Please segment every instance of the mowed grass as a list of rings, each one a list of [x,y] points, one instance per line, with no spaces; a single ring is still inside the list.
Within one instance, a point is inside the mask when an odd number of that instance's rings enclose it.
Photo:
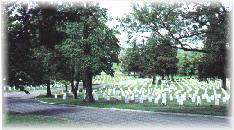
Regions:
[[[59,124],[60,125],[66,125],[71,124],[71,121],[70,121],[66,119],[62,119],[53,117],[37,115],[33,114],[22,114],[18,113],[8,112],[4,117],[4,125],[7,126],[22,126],[26,127],[27,126],[51,126],[51,125],[55,126]]]
[[[188,102],[190,101],[185,101],[183,106],[179,106],[176,102],[175,100],[171,101],[168,101],[166,105],[161,104],[161,103],[160,99],[158,104],[156,104],[152,102],[144,101],[144,103],[134,103],[136,102],[125,103],[124,100],[119,101],[112,98],[110,101],[106,101],[106,100],[102,98],[97,101],[93,103],[84,103],[81,96],[79,96],[79,99],[73,99],[69,96],[67,100],[62,99],[59,95],[57,99],[53,98],[48,98],[41,94],[38,98],[39,100],[44,101],[49,103],[62,104],[76,105],[93,107],[104,108],[110,108],[127,109],[140,110],[158,112],[164,112],[181,113],[200,114],[206,115],[221,116],[227,116],[228,114],[228,109],[227,105],[223,104],[219,106],[215,106],[213,102],[212,103],[208,103],[202,104],[198,106],[197,107],[195,103]]]

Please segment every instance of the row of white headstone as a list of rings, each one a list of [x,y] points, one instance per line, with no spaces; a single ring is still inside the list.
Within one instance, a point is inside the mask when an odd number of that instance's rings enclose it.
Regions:
[[[209,96],[208,97],[207,91],[207,89],[205,93],[205,94],[202,95],[202,99],[207,99],[207,102],[211,102],[210,101],[215,99],[215,104],[218,105],[219,103],[220,97],[221,99],[221,94],[214,93],[216,94]],[[192,96],[192,102],[193,102],[197,101],[197,105],[201,104],[201,97],[196,95],[198,95],[198,91],[196,88],[195,95]],[[132,99],[128,97],[132,97],[133,96],[129,96],[129,93],[134,93],[137,91],[131,91],[127,90],[128,92],[125,91],[125,93],[124,95],[122,91],[124,90],[121,90],[122,93],[122,96],[125,96],[125,98],[125,99],[127,103],[129,99]],[[183,98],[183,95],[181,99],[178,95],[177,96],[176,94],[177,103],[178,101],[179,105],[183,105],[183,101],[187,100],[185,99],[187,98]],[[170,90],[173,90],[173,88],[177,88],[173,86],[176,86],[172,84],[171,84],[167,90],[170,94]],[[231,97],[227,95],[223,98],[223,102],[225,102]],[[166,103],[166,98],[162,98],[162,102],[165,104],[166,104],[165,101]],[[193,90],[191,86],[190,88],[188,85],[189,92]],[[107,94],[108,95],[110,95],[110,93],[107,89],[107,92],[105,91]],[[170,96],[170,100],[174,99],[173,98],[171,94]],[[183,86],[179,84],[180,87],[183,88]],[[148,100],[151,102],[151,99]],[[184,84],[182,85],[186,85],[188,84]],[[126,96],[125,95],[125,94],[128,95]],[[180,94],[182,93],[177,93]],[[157,98],[156,101],[157,103]],[[144,86],[143,84],[142,86]],[[129,86],[128,88],[130,88]],[[171,87],[172,89],[170,89]],[[115,91],[114,89],[113,91]],[[107,97],[109,96],[105,96]],[[110,98],[106,98],[108,99]]]

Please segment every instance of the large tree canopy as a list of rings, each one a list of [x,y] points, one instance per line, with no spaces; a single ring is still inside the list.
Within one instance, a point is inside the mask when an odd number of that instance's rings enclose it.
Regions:
[[[36,82],[40,84],[47,84],[47,95],[51,97],[50,86],[52,80],[62,80],[60,79],[69,80],[72,84],[74,80],[82,80],[87,91],[87,101],[91,102],[93,101],[92,92],[92,77],[99,74],[103,71],[113,76],[114,72],[112,68],[113,63],[118,61],[118,55],[120,48],[118,44],[118,40],[115,36],[117,31],[109,28],[106,24],[108,17],[105,9],[100,7],[99,5],[86,4],[82,5],[78,5],[71,3],[65,4],[63,5],[34,3],[31,7],[27,2],[26,4],[22,3],[14,4],[16,3],[7,3],[5,7],[5,14],[8,20],[6,28],[7,32],[8,56],[9,56],[8,61],[9,66],[8,69],[8,79],[9,83],[16,84],[19,80],[19,78],[26,77],[22,80],[32,85]],[[60,70],[68,70],[66,72]]]

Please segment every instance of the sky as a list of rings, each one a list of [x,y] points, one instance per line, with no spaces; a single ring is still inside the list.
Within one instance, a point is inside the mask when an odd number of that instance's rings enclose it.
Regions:
[[[105,8],[108,9],[108,15],[110,15],[113,19],[113,20],[108,22],[107,25],[112,28],[114,26],[118,24],[118,20],[117,22],[116,18],[120,18],[127,14],[131,12],[131,6],[133,1],[123,0],[114,0],[112,1],[104,0],[100,2],[99,1],[100,6]],[[127,44],[126,43],[127,37],[127,33],[123,32],[120,32],[120,35],[116,35],[116,36],[119,40],[119,42],[120,46],[125,48],[130,46]]]
[[[93,3],[97,3],[102,7],[107,9],[107,11],[108,15],[112,17],[114,19],[110,21],[106,24],[111,28],[114,27],[114,26],[119,24],[118,20],[116,20],[116,18],[120,18],[125,16],[125,15],[130,13],[132,10],[132,6],[134,3],[141,4],[142,4],[147,1],[148,2],[150,1],[148,0],[89,0],[89,1]],[[119,39],[119,42],[120,46],[125,48],[130,46],[126,43],[127,39],[127,33],[122,31],[119,32],[121,33],[115,36]],[[227,6],[233,5],[231,4],[233,3],[229,0],[225,0],[221,2],[223,3]],[[175,0],[174,0],[163,0],[163,2],[168,2],[166,3],[175,2]],[[145,34],[140,34],[146,36],[150,36],[150,33],[143,33]],[[138,38],[137,42],[142,42],[143,38]],[[58,0],[58,1],[62,3],[63,2],[67,2],[64,0]],[[29,0],[25,0],[27,1],[30,3],[32,2]],[[78,0],[82,2],[87,2],[87,0],[85,1],[84,1]],[[45,1],[49,2],[46,0],[42,0],[40,1]],[[203,41],[197,41],[201,43]],[[183,1],[187,1],[189,0],[185,0]],[[145,41],[148,39],[144,39]],[[155,0],[153,1],[155,2],[156,0]],[[189,45],[192,46],[194,45]],[[156,1],[160,1],[158,0]],[[163,31],[162,33],[164,33]]]
[[[94,2],[98,2],[100,6],[106,8],[109,15],[114,18],[114,20],[111,21],[106,24],[110,27],[112,27],[119,23],[118,22],[115,18],[119,17],[123,17],[124,15],[128,14],[132,11],[132,7],[131,7],[133,3],[136,3],[141,4],[147,1],[148,2],[147,0],[100,0]],[[127,33],[125,32],[121,32],[121,34],[116,36],[119,39],[120,43],[119,41],[120,46],[125,48],[130,46],[126,43],[127,37]],[[232,1],[230,0],[218,0],[216,1],[221,1],[225,6],[229,8],[232,7]],[[191,47],[201,47],[202,45],[202,41],[197,41],[198,45],[190,44]],[[174,0],[163,0],[163,2],[167,3],[173,2],[177,2]],[[150,33],[145,33],[144,36],[150,36]],[[205,2],[201,0],[200,0],[196,0],[196,2]],[[138,43],[140,41],[142,41],[142,39],[138,39]],[[189,1],[187,0],[182,0],[185,1]],[[215,0],[211,0],[212,2]],[[157,0],[153,1],[155,2]],[[205,1],[207,2],[209,0]],[[145,38],[144,40],[146,40]]]

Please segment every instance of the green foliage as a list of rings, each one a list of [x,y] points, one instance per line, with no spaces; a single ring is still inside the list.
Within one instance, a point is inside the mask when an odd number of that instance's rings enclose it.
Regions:
[[[230,41],[229,43],[230,33],[230,27],[229,29],[230,22],[230,18],[228,10],[221,4],[219,3],[215,3],[217,4],[209,5],[203,5],[198,7],[196,15],[198,17],[195,17],[197,21],[201,24],[206,24],[207,28],[207,32],[205,35],[206,39],[204,43],[204,48],[208,50],[211,50],[210,53],[206,53],[202,58],[202,60],[199,66],[199,77],[202,78],[220,78],[224,81],[228,75],[227,72],[227,67],[228,69],[227,62],[227,54],[230,47]],[[204,18],[204,20],[198,18],[201,14]]]
[[[195,52],[186,52],[182,50],[179,50],[177,54],[177,58],[179,59],[178,65],[177,63],[178,69],[178,74],[184,75],[188,75],[193,76],[191,75],[196,75],[198,72],[197,68],[202,59],[203,53]]]
[[[56,45],[56,49],[70,62],[71,66],[75,66],[76,63],[79,73],[83,72],[85,68],[89,67],[92,71],[93,76],[99,74],[103,71],[109,74],[113,75],[113,71],[112,66],[113,62],[118,62],[118,54],[120,50],[116,36],[115,38],[116,31],[108,28],[105,24],[106,20],[106,14],[105,9],[103,9],[98,6],[90,6],[86,8],[84,7],[80,7],[79,13],[84,12],[89,12],[88,16],[84,14],[80,16],[80,22],[66,22],[62,24],[57,29],[66,33],[66,39],[61,43],[63,44]],[[88,29],[88,33],[84,32]],[[75,12],[76,7],[73,7]],[[98,15],[92,15],[94,14],[100,14]]]
[[[149,39],[146,44],[142,44],[138,45],[137,46],[136,41],[133,41],[133,47],[126,50],[125,54],[122,59],[122,64],[125,69],[125,71],[130,72],[135,72],[140,74],[141,75],[155,76],[156,75],[164,76],[172,74],[176,74],[177,70],[177,66],[176,65],[178,61],[177,57],[176,59],[177,50],[168,45],[170,41],[163,39],[157,40],[153,38]]]

